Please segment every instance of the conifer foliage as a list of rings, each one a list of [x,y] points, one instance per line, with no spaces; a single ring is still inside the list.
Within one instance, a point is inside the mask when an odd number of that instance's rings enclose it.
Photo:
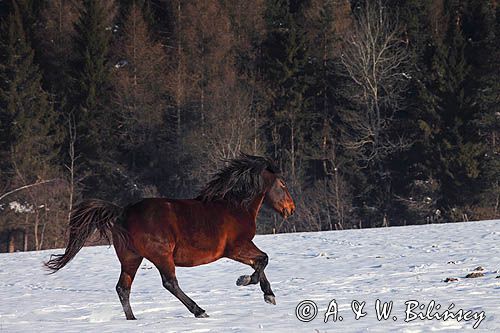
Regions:
[[[24,27],[21,12],[17,2],[13,2],[11,12],[1,26],[0,61],[0,163],[1,172],[0,189],[14,189],[22,187],[26,187],[25,195],[30,199],[11,201],[17,203],[14,210],[17,214],[3,210],[0,226],[0,231],[9,234],[9,243],[12,242],[12,232],[21,230],[23,234],[33,233],[33,244],[35,249],[41,249],[39,225],[40,225],[40,215],[44,213],[47,218],[54,218],[49,209],[54,206],[50,204],[51,198],[45,196],[46,192],[34,185],[46,182],[57,175],[57,169],[61,169],[56,160],[61,147],[61,138],[56,116],[48,95],[42,88],[42,76],[38,65],[34,63],[34,53]],[[19,211],[26,211],[26,217],[19,222]],[[29,223],[33,223],[34,230],[30,227]]]
[[[88,197],[107,199],[124,205],[145,196],[190,197],[209,179],[210,172],[241,152],[269,156],[277,161],[297,204],[296,214],[286,223],[265,213],[258,225],[258,232],[283,232],[372,227],[499,218],[500,211],[500,3],[494,0],[253,0],[59,0],[55,1],[9,0],[0,2],[0,251],[31,250],[63,245],[64,229],[73,203]]]

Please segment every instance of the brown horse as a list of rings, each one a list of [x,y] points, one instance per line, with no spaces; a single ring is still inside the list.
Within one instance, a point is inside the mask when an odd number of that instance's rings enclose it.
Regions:
[[[218,172],[195,199],[183,199],[149,198],[128,206],[123,209],[111,203],[99,200],[84,201],[72,211],[69,227],[70,233],[65,253],[51,257],[46,266],[55,272],[65,266],[79,251],[90,236],[98,229],[101,236],[108,239],[111,232],[116,252],[121,264],[121,273],[116,289],[127,319],[136,319],[132,311],[129,300],[131,286],[138,268],[145,257],[152,262],[160,272],[163,286],[182,302],[195,317],[209,317],[200,307],[179,288],[175,272],[175,266],[195,266],[212,262],[221,258],[226,257],[251,266],[254,270],[253,274],[239,277],[236,284],[242,286],[259,283],[267,303],[276,304],[274,294],[264,272],[269,257],[252,242],[256,232],[256,219],[262,205],[267,204],[286,218],[294,213],[295,205],[277,169],[271,161],[265,158],[243,154],[240,158],[229,161],[227,166]]]

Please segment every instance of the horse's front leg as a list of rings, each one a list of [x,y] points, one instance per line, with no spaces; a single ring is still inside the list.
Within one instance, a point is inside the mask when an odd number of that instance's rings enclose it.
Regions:
[[[256,271],[251,275],[244,275],[239,277],[236,283],[239,286],[243,286],[260,283],[260,287],[264,294],[264,300],[270,304],[276,304],[275,297],[270,284],[265,274],[264,270],[268,263],[268,257],[266,253],[257,248],[253,242],[250,241],[234,246],[226,257],[251,266]]]

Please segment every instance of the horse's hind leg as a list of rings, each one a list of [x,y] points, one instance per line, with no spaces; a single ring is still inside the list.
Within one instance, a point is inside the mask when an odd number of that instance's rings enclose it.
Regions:
[[[158,269],[160,273],[162,281],[163,286],[169,291],[185,305],[190,312],[194,314],[198,318],[204,318],[208,317],[205,311],[201,308],[190,298],[182,291],[178,284],[175,273],[175,266],[172,254],[167,254],[167,256],[162,256],[161,259],[156,260],[152,260],[152,261]]]
[[[243,286],[260,283],[260,287],[264,294],[264,300],[268,303],[276,305],[275,296],[265,274],[264,270],[268,263],[268,255],[256,247],[252,241],[236,245],[228,256],[228,257],[239,262],[249,265],[256,271],[251,275],[244,275],[239,277],[236,283],[239,286]]]
[[[119,250],[117,254],[121,263],[121,272],[119,280],[116,286],[116,290],[118,294],[121,303],[127,320],[136,320],[131,308],[129,299],[131,287],[133,281],[138,268],[142,261],[143,257],[140,256],[129,250]]]

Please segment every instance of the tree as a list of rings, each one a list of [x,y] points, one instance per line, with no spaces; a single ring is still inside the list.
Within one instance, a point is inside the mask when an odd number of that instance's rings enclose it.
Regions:
[[[189,160],[190,170],[183,178],[187,178],[191,187],[207,180],[207,170],[221,165],[221,158],[235,157],[240,150],[251,151],[253,131],[251,122],[253,100],[252,87],[239,77],[235,44],[235,35],[230,14],[221,1],[205,1],[201,4],[197,2],[182,2],[180,18],[177,25],[179,32],[175,53],[179,62],[175,66],[173,78],[177,89],[173,90],[176,102],[175,108],[182,111],[184,130],[183,150],[180,154],[180,159]]]
[[[467,41],[466,50],[466,56],[471,68],[469,77],[466,81],[466,93],[471,99],[470,106],[475,117],[471,124],[478,135],[482,155],[479,159],[479,170],[477,195],[472,198],[476,207],[474,219],[498,218],[500,211],[500,144],[499,140],[500,122],[500,84],[498,78],[500,74],[500,6],[496,6],[496,14],[493,2],[485,1],[470,0],[464,9],[463,30]]]
[[[112,76],[113,95],[112,99],[114,112],[117,117],[119,141],[118,148],[122,155],[123,162],[131,179],[139,178],[140,183],[151,182],[155,184],[161,184],[162,172],[150,172],[161,168],[160,147],[166,143],[169,125],[166,118],[167,96],[167,84],[164,76],[167,66],[166,55],[161,44],[153,39],[144,17],[141,9],[135,3],[130,9],[124,21],[123,36],[117,45],[116,60]],[[131,190],[139,190],[133,186]]]
[[[351,86],[347,93],[354,109],[342,111],[342,117],[347,127],[343,134],[345,138],[344,145],[349,149],[355,151],[363,168],[367,168],[371,178],[373,191],[378,194],[371,193],[370,197],[380,201],[377,205],[381,208],[381,213],[385,224],[390,205],[391,195],[391,177],[390,170],[385,165],[388,157],[395,152],[404,150],[408,145],[402,135],[394,131],[395,120],[398,112],[402,109],[402,98],[407,88],[409,75],[406,73],[408,61],[408,53],[401,38],[401,29],[395,17],[389,17],[387,10],[380,1],[374,4],[367,2],[357,14],[352,33],[348,38],[341,60],[347,76],[351,81]],[[367,198],[367,202],[373,201]]]
[[[447,24],[446,36],[442,39],[434,36],[427,76],[420,84],[419,96],[421,113],[418,121],[421,132],[419,136],[419,152],[421,157],[417,168],[426,179],[437,181],[436,194],[432,200],[436,202],[436,206],[449,220],[468,219],[466,207],[474,204],[473,193],[479,191],[477,187],[481,161],[484,151],[478,139],[478,133],[474,121],[478,114],[476,109],[471,103],[471,89],[472,69],[470,61],[467,56],[467,42],[464,33],[464,9],[459,1],[448,1],[446,4],[443,19]]]
[[[438,113],[440,120],[440,131],[437,136],[435,155],[438,159],[437,174],[441,187],[441,197],[440,204],[448,211],[457,207],[462,207],[466,203],[464,194],[473,189],[471,181],[479,176],[478,159],[482,151],[474,138],[474,129],[468,124],[473,118],[472,110],[465,95],[466,81],[470,72],[470,66],[467,62],[465,51],[466,45],[462,30],[462,15],[458,4],[451,1],[448,5],[448,19],[449,25],[446,39],[441,46],[434,59],[437,71],[436,84],[438,99]]]
[[[37,65],[33,63],[34,53],[26,37],[18,7],[14,4],[14,9],[2,27],[2,59],[0,67],[0,100],[2,125],[1,130],[1,137],[3,156],[2,161],[10,164],[11,169],[14,163],[17,168],[32,175],[34,181],[38,177],[43,177],[43,173],[57,154],[57,144],[60,139],[59,134],[55,126],[56,117],[47,95],[41,86],[41,75]]]
[[[309,56],[307,69],[315,79],[311,81],[307,94],[311,100],[310,107],[313,111],[313,119],[307,121],[311,126],[312,133],[306,154],[309,160],[307,187],[306,191],[309,201],[306,205],[311,212],[307,216],[313,220],[309,224],[318,223],[319,229],[342,229],[349,226],[348,216],[353,204],[353,186],[348,184],[346,180],[351,175],[357,171],[352,162],[353,158],[341,143],[342,124],[339,118],[340,109],[345,101],[344,97],[339,93],[344,84],[339,64],[339,60],[343,47],[343,38],[352,25],[351,8],[349,1],[311,1],[305,9],[305,18],[306,44]]]
[[[70,102],[73,106],[78,135],[76,146],[82,157],[81,162],[88,170],[89,174],[96,175],[99,168],[104,176],[113,177],[113,160],[109,153],[115,151],[112,147],[115,142],[114,137],[116,125],[115,119],[110,111],[109,99],[110,83],[109,47],[114,26],[113,21],[115,9],[113,0],[100,1],[94,0],[85,0],[82,5],[79,18],[75,26],[74,48],[75,56],[71,66],[71,95]],[[87,189],[97,189],[105,183],[104,177],[93,178],[87,177]]]
[[[187,64],[188,62],[186,53],[184,49],[185,37],[185,30],[184,15],[183,13],[185,9],[181,0],[177,0],[173,5],[175,14],[174,16],[175,28],[175,46],[171,52],[171,59],[168,72],[170,79],[167,83],[170,94],[173,100],[175,112],[174,111],[175,127],[175,140],[177,144],[180,144],[182,140],[184,116],[183,115],[183,108],[185,108],[186,100],[186,96],[188,91],[187,84]]]
[[[262,70],[270,98],[270,107],[268,113],[268,131],[273,145],[272,154],[275,159],[280,161],[281,166],[289,173],[292,188],[299,186],[304,164],[305,139],[304,141],[306,121],[313,118],[312,112],[307,112],[309,100],[307,94],[311,78],[306,70],[308,58],[305,42],[305,32],[300,23],[302,13],[301,8],[295,8],[286,0],[268,1],[266,15],[267,35],[262,44]]]
[[[37,43],[41,52],[39,56],[41,65],[44,69],[44,84],[50,92],[56,96],[57,106],[62,108],[63,99],[66,99],[68,94],[69,69],[72,59],[73,48],[69,47],[72,43],[75,31],[74,26],[78,18],[80,1],[74,0],[58,0],[48,2],[47,7],[42,10],[40,28],[35,32]]]
[[[8,182],[2,187],[13,188],[25,188],[24,192],[17,193],[19,200],[25,200],[26,210],[17,211],[25,214],[28,222],[30,214],[34,214],[33,229],[36,250],[42,247],[43,236],[39,232],[38,227],[41,223],[40,209],[43,209],[46,217],[45,222],[49,220],[47,213],[48,206],[39,204],[41,200],[46,200],[39,193],[47,192],[47,188],[40,190],[41,186],[30,186],[34,184],[50,183],[46,181],[58,176],[56,161],[61,140],[61,133],[56,123],[57,117],[46,93],[42,88],[40,70],[34,62],[34,52],[31,47],[24,29],[21,14],[16,2],[14,2],[11,12],[1,28],[0,62],[0,168],[3,174],[9,175],[1,180]],[[15,216],[4,220],[2,224],[16,220]]]
[[[262,127],[265,121],[265,111],[267,107],[267,100],[258,61],[260,49],[260,44],[265,35],[265,30],[264,13],[266,5],[264,0],[259,0],[250,2],[243,0],[224,1],[224,6],[228,14],[231,25],[231,30],[234,36],[232,46],[235,59],[235,69],[237,73],[237,80],[241,89],[247,91],[248,102],[252,120],[250,125],[253,131],[252,136],[253,141],[251,151],[254,155],[265,151]]]
[[[387,5],[393,7],[398,6],[400,23],[402,28],[402,38],[409,54],[409,65],[407,71],[409,82],[408,88],[403,96],[405,104],[396,120],[398,132],[405,133],[407,138],[412,144],[408,149],[390,159],[389,166],[393,174],[393,187],[394,195],[397,199],[393,206],[401,220],[415,220],[422,221],[430,220],[437,208],[436,204],[438,193],[436,189],[436,181],[433,176],[423,171],[422,157],[426,148],[426,139],[435,130],[437,115],[435,105],[436,99],[432,97],[432,92],[427,85],[434,73],[431,67],[431,61],[435,46],[435,41],[442,39],[436,31],[436,22],[441,22],[439,1],[405,0],[403,1],[389,1]]]

